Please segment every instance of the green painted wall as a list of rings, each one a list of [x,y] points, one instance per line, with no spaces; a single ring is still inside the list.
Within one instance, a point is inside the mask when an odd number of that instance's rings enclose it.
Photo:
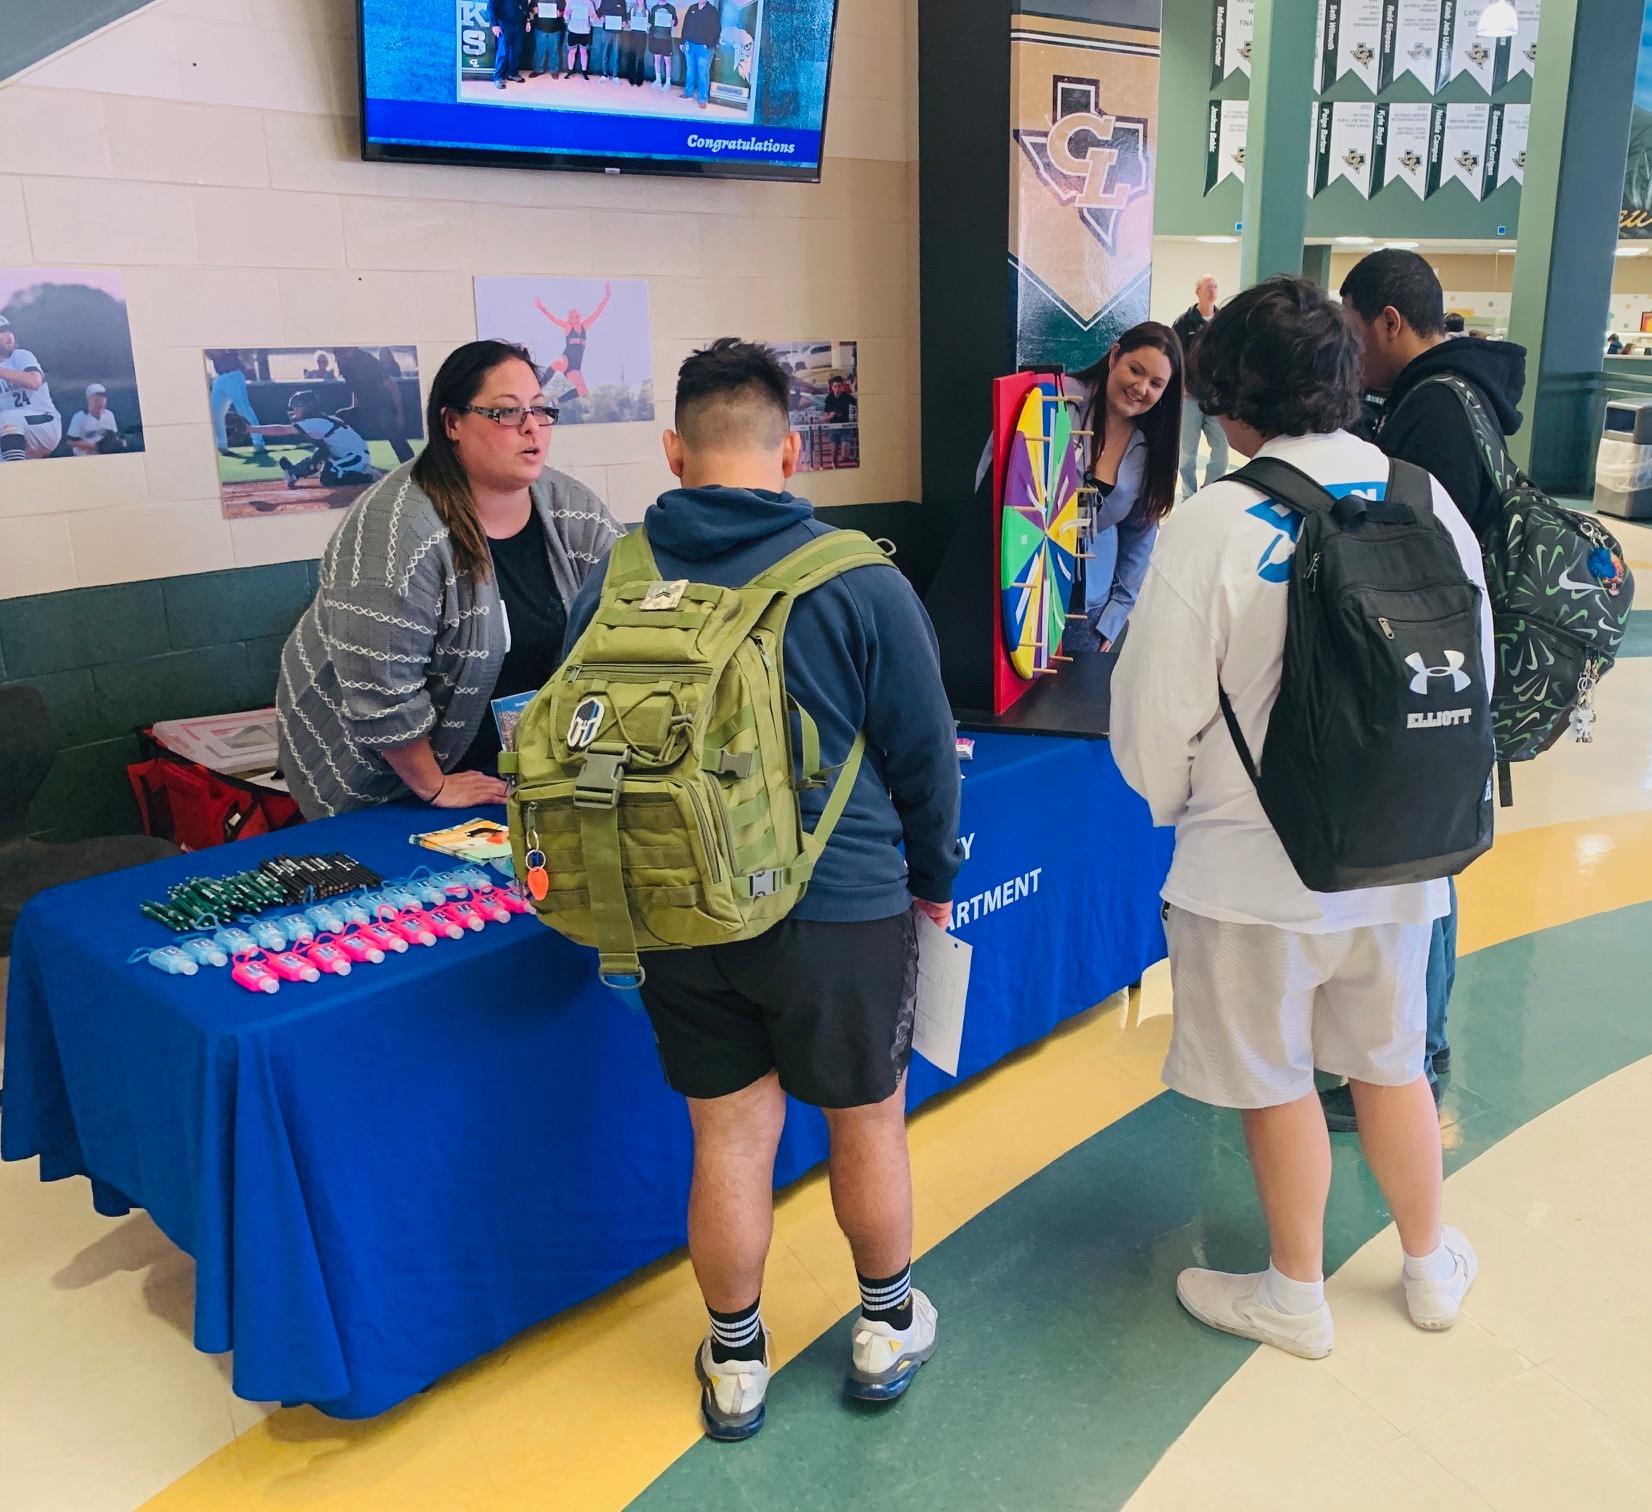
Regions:
[[[142,8],[149,0],[53,0],[40,5],[4,4],[4,25],[0,29],[0,78],[7,78],[117,19]]]
[[[41,839],[64,841],[139,830],[138,814],[124,770],[139,754],[134,731],[157,721],[266,706],[273,702],[279,654],[285,638],[315,592],[316,561],[234,570],[0,600],[0,682],[25,682],[40,688],[56,717],[64,747],[30,812],[30,830]]]
[[[1213,9],[1211,0],[1163,0],[1164,26],[1161,65],[1158,178],[1155,193],[1155,231],[1161,235],[1232,234],[1241,218],[1241,186],[1231,178],[1204,196],[1206,107],[1211,98],[1248,98],[1249,80],[1237,73],[1215,90],[1210,85],[1209,49]],[[1511,239],[1516,233],[1521,189],[1511,182],[1480,203],[1459,184],[1448,184],[1425,203],[1404,186],[1391,186],[1366,201],[1345,181],[1338,181],[1308,204],[1306,234],[1310,237],[1361,235],[1416,238],[1495,239],[1501,226]],[[1445,103],[1483,103],[1486,97],[1471,80],[1460,76],[1435,98]],[[1407,74],[1380,97],[1384,101],[1420,103],[1431,98],[1417,80]],[[1357,80],[1345,76],[1323,98],[1333,100],[1368,100],[1373,97]],[[1522,75],[1492,98],[1498,103],[1530,103],[1531,79]]]

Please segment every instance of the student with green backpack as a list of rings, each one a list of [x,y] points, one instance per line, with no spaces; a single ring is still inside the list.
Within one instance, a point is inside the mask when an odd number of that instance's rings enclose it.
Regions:
[[[936,1346],[936,1309],[911,1285],[912,1205],[903,1098],[916,994],[917,912],[949,925],[953,879],[962,862],[955,735],[932,628],[913,589],[864,535],[830,528],[786,488],[800,449],[788,419],[789,377],[768,348],[724,337],[683,362],[665,457],[683,486],[665,494],[592,575],[571,606],[564,668],[528,707],[502,768],[514,778],[511,817],[519,866],[547,924],[597,948],[605,980],[638,983],[669,1084],[688,1098],[696,1150],[688,1220],[689,1250],[712,1323],[696,1358],[705,1431],[715,1439],[746,1439],[762,1426],[771,1355],[758,1301],[772,1229],[772,1172],[788,1094],[824,1110],[829,1129],[833,1204],[855,1259],[862,1297],[844,1389],[863,1401],[895,1400]]]

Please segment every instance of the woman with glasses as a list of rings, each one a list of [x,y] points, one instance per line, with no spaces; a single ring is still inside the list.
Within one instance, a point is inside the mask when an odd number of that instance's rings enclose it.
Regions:
[[[307,819],[411,795],[442,808],[468,808],[504,801],[504,786],[496,772],[500,743],[491,701],[540,688],[557,668],[569,601],[622,531],[591,489],[546,465],[556,410],[546,399],[527,351],[505,342],[477,340],[454,351],[434,378],[427,409],[427,449],[363,494],[342,521],[321,561],[319,592],[284,646],[277,692],[281,769]]]

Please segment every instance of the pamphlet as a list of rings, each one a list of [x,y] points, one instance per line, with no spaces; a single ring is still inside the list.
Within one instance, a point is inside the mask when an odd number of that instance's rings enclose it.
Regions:
[[[514,732],[524,710],[537,694],[536,690],[492,700],[491,707],[501,742],[501,748],[505,750],[513,749]]]
[[[919,957],[917,994],[912,1049],[949,1075],[957,1077],[973,947],[942,928],[920,910],[917,915]]]
[[[509,828],[505,825],[491,820],[476,818],[441,830],[410,836],[413,843],[472,863],[491,864],[502,860],[509,862],[511,855]]]

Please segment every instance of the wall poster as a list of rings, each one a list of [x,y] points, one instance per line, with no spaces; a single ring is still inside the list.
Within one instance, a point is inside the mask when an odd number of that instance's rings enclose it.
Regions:
[[[1097,361],[1122,331],[1148,317],[1159,66],[1159,35],[1136,27],[1020,14],[1011,20],[1012,132],[1009,257],[1015,295],[1016,365],[1060,363],[1072,372]],[[1104,17],[1113,9],[1112,0],[1097,0],[1092,9]]]
[[[1250,76],[1254,28],[1255,0],[1215,0],[1212,40],[1212,87],[1217,86],[1235,72]]]
[[[478,336],[508,340],[529,349],[544,392],[560,409],[559,424],[596,424],[654,419],[651,326],[647,281],[568,277],[477,277],[474,284]]]
[[[222,511],[226,519],[347,508],[364,490],[402,462],[411,460],[424,441],[417,350],[412,344],[367,347],[351,345],[293,348],[208,349],[204,354],[210,415],[217,451]]]
[[[1373,142],[1373,193],[1394,184],[1403,184],[1421,200],[1427,197],[1431,130],[1435,108],[1428,104],[1391,103],[1378,105],[1375,112]]]
[[[1321,0],[1319,91],[1323,92],[1345,74],[1354,73],[1374,94],[1380,86],[1385,0]]]
[[[1384,89],[1408,72],[1417,78],[1431,94],[1444,84],[1451,51],[1452,0],[1385,0],[1380,84]]]
[[[1620,238],[1628,239],[1652,239],[1652,0],[1646,0],[1643,18],[1619,231]]]
[[[144,451],[144,433],[122,277],[118,270],[0,269],[0,463]]]
[[[801,341],[768,344],[790,377],[791,392],[789,406],[791,427],[800,435],[799,473],[859,467],[857,343],[853,341]]]
[[[1245,159],[1249,105],[1248,101],[1209,101],[1208,112],[1205,194],[1210,194],[1220,182],[1231,175],[1243,183],[1245,178]]]
[[[1500,83],[1504,83],[1520,74],[1534,76],[1537,55],[1541,0],[1516,0],[1519,29],[1515,37],[1502,42],[1500,58]]]
[[[1314,173],[1313,194],[1317,196],[1339,178],[1346,179],[1365,198],[1369,199],[1373,188],[1373,159],[1376,106],[1371,103],[1347,102],[1338,103],[1322,102],[1318,105],[1314,141]]]

